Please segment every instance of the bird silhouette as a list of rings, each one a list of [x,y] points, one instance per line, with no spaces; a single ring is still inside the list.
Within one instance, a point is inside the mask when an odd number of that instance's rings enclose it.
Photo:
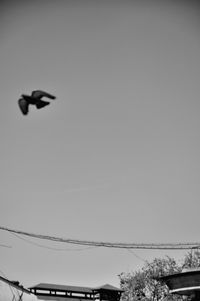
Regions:
[[[20,99],[18,100],[18,104],[21,111],[23,115],[27,115],[29,111],[29,105],[34,105],[38,108],[36,109],[40,109],[50,104],[50,102],[42,100],[43,97],[46,97],[51,99],[55,99],[56,97],[46,92],[40,90],[36,90],[32,92],[31,97],[30,95],[22,94]]]

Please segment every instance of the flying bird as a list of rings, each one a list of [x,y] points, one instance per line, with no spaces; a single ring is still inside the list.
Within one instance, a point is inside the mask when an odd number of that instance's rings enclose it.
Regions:
[[[29,105],[34,105],[38,108],[36,109],[40,109],[50,104],[50,102],[42,100],[43,97],[46,97],[50,99],[55,99],[56,97],[46,92],[39,90],[37,90],[32,92],[31,97],[30,95],[22,94],[20,99],[18,100],[18,104],[20,109],[23,114],[23,115],[27,115],[29,111]]]

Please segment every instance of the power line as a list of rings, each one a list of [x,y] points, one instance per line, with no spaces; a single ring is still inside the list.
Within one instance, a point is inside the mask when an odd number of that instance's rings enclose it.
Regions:
[[[192,243],[193,242],[177,243],[132,243],[110,242],[105,242],[82,240],[66,238],[64,238],[52,236],[21,231],[0,226],[0,230],[6,231],[17,234],[30,237],[36,238],[38,239],[52,241],[62,243],[66,243],[70,244],[87,246],[102,247],[112,248],[131,249],[147,249],[172,250],[176,250],[196,248],[200,247],[200,242],[196,242]]]
[[[133,250],[129,249],[126,250],[135,256],[135,257],[142,261],[146,263],[147,261],[140,256],[136,254]]]
[[[41,248],[48,249],[54,251],[64,251],[62,252],[67,251],[84,251],[86,250],[96,248],[93,246],[91,246],[83,248],[62,248],[50,247],[45,245],[39,244],[30,240],[26,239],[15,233],[10,233],[13,235],[17,237],[17,238],[22,240],[28,243],[36,246]]]

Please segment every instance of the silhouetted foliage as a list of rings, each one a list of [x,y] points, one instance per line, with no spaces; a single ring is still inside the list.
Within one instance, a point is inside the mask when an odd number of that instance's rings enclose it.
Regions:
[[[120,283],[121,287],[124,291],[122,295],[122,301],[172,301],[189,300],[189,298],[170,294],[167,286],[156,279],[159,277],[181,272],[184,268],[195,268],[200,267],[200,253],[197,249],[196,251],[187,252],[182,262],[178,264],[174,259],[170,257],[160,258],[156,258],[151,262],[145,262],[144,267],[137,271],[130,273],[122,273],[119,275],[120,279]]]

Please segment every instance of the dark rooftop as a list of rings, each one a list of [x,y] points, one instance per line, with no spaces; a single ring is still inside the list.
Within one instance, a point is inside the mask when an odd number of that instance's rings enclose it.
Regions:
[[[47,283],[41,283],[36,285],[28,288],[31,290],[35,289],[42,290],[52,290],[65,291],[79,293],[86,293],[91,294],[95,291],[104,290],[115,291],[119,292],[123,292],[123,290],[114,286],[107,284],[97,287],[93,288],[89,287],[73,286],[67,285],[62,285]]]
[[[161,277],[157,280],[160,280],[166,284],[169,288],[171,293],[183,294],[184,295],[189,295],[194,292],[200,291],[200,269],[186,269],[188,270],[183,270],[182,272],[169,275]]]
[[[64,291],[75,292],[92,293],[92,289],[88,287],[72,286],[66,285],[62,285],[46,283],[41,283],[34,286],[28,288],[31,289],[35,289],[54,290]]]
[[[174,273],[167,275],[159,277],[160,280],[165,280],[163,281],[170,279],[180,277],[185,277],[187,275],[198,275],[196,274],[200,275],[200,268],[192,268],[190,269],[184,269],[180,272]]]

